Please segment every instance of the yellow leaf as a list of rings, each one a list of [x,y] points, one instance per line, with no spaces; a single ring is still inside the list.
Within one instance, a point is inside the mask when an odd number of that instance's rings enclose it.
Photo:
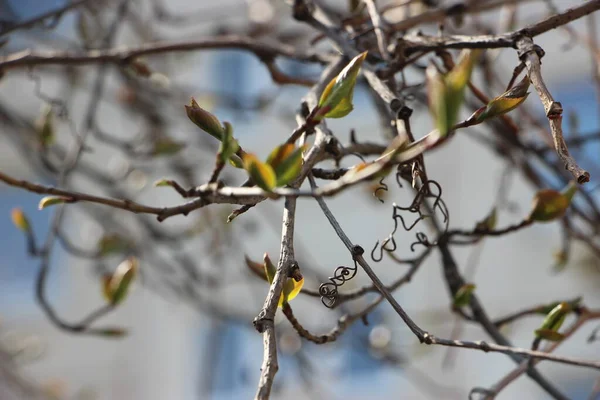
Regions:
[[[276,176],[273,168],[269,165],[260,161],[255,155],[248,153],[244,155],[244,167],[247,171],[251,179],[261,188],[266,191],[271,191],[276,185]]]
[[[66,203],[71,201],[72,203],[73,199],[67,197],[57,196],[46,196],[39,201],[38,208],[39,210],[43,210],[43,209],[53,205]]]
[[[281,297],[280,297],[278,305],[279,307],[295,298],[301,290],[304,282],[304,277],[300,281],[296,281],[291,278],[287,278],[284,284]]]
[[[27,217],[23,211],[19,208],[14,208],[11,212],[11,216],[13,224],[19,229],[24,232],[30,232],[31,230],[31,226],[29,221]]]

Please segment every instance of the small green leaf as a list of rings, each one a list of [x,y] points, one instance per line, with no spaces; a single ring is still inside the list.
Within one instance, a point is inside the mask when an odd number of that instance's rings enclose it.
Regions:
[[[189,106],[187,104],[185,107],[188,118],[201,129],[219,140],[223,137],[224,130],[218,118],[206,110],[200,107],[193,97]]]
[[[535,311],[538,314],[546,315],[548,314],[555,308],[562,303],[561,301],[557,301],[541,307]],[[571,300],[566,301],[566,302],[569,306],[571,309],[575,309],[580,306],[581,300],[582,302],[582,297],[578,297]]]
[[[107,337],[116,337],[114,338],[122,337],[126,336],[128,333],[126,329],[115,327],[113,328],[104,328],[96,332],[100,335]]]
[[[306,147],[300,147],[295,150],[275,168],[275,172],[277,180],[277,186],[284,186],[296,179],[300,173],[302,169],[303,161],[302,154]]]
[[[97,246],[98,252],[101,256],[105,256],[112,253],[121,252],[126,250],[131,247],[129,242],[123,237],[117,234],[106,234],[99,239]]]
[[[561,191],[561,193],[569,202],[570,203],[571,202],[573,197],[577,191],[578,189],[578,184],[574,181],[570,181],[568,185]]]
[[[59,204],[68,203],[73,201],[73,199],[67,197],[59,196],[46,196],[39,201],[38,208],[40,210],[42,210],[47,207]]]
[[[441,136],[444,137],[452,130],[458,119],[460,109],[464,99],[464,94],[465,88],[469,82],[473,67],[480,53],[478,50],[463,50],[456,65],[444,76],[438,71],[436,66],[432,64],[426,69],[426,77],[430,110],[436,122],[436,126]]]
[[[152,151],[152,155],[157,156],[169,156],[177,153],[185,148],[185,144],[177,142],[172,139],[168,137],[162,137],[155,140],[154,144],[154,148]]]
[[[491,231],[495,229],[497,222],[497,211],[495,206],[486,217],[481,221],[477,222],[475,229],[477,231]]]
[[[164,179],[160,179],[154,183],[154,187],[163,187],[172,186],[171,181],[172,183],[172,180]]]
[[[573,309],[570,303],[565,302],[561,302],[552,309],[547,315],[539,329],[535,331],[536,336],[548,340],[557,340],[553,338],[558,338],[558,336],[550,334],[550,332],[558,333],[558,331],[562,325],[566,317]]]
[[[551,189],[544,189],[537,192],[533,200],[532,210],[531,211],[528,218],[533,221],[538,222],[549,222],[562,217],[565,213],[569,206],[570,201],[566,196],[555,190]]]
[[[266,162],[273,168],[275,169],[286,159],[293,153],[295,149],[295,145],[291,143],[289,144],[285,144],[281,145],[272,150],[268,157]]]
[[[256,156],[247,153],[244,157],[244,167],[247,171],[251,179],[261,188],[266,191],[271,191],[276,185],[276,178],[275,173],[270,165],[261,162]]]
[[[11,212],[11,216],[13,224],[19,229],[24,232],[31,232],[31,225],[28,218],[25,214],[22,209],[18,208],[14,208]]]
[[[314,120],[317,122],[324,118],[340,118],[345,116],[351,112],[353,108],[352,104],[354,88],[361,66],[367,55],[367,52],[363,52],[352,59],[348,65],[327,85],[320,98]]]
[[[105,278],[103,284],[103,292],[106,297],[108,302],[113,305],[116,305],[122,302],[127,296],[130,286],[137,274],[138,266],[138,259],[131,257],[122,262],[117,268],[114,273],[109,279]]]
[[[56,141],[55,135],[54,114],[52,106],[50,104],[46,104],[43,109],[41,115],[36,122],[35,126],[38,134],[39,142],[45,147],[52,145]]]
[[[236,139],[234,139],[232,135],[233,129],[229,122],[224,122],[224,127],[222,139],[219,152],[221,160],[226,163],[234,153],[235,154],[239,150],[240,146]]]
[[[454,306],[459,308],[462,307],[467,306],[470,302],[473,291],[476,289],[476,285],[470,283],[462,285],[456,293],[454,297],[454,301],[453,302]]]

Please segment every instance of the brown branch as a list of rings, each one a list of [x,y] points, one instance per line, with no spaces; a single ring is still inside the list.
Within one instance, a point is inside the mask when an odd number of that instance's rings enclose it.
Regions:
[[[498,35],[471,35],[435,36],[426,35],[418,33],[405,36],[406,44],[406,53],[409,54],[419,51],[428,50],[437,50],[445,48],[480,48],[485,49],[515,47],[518,40],[524,36],[530,37],[534,37],[583,17],[599,9],[600,9],[600,0],[592,0],[581,5],[567,10],[562,13],[550,17],[544,20],[516,31]]]
[[[535,45],[530,37],[523,37],[517,41],[517,46],[520,58],[526,65],[530,79],[537,92],[544,107],[549,122],[556,151],[559,157],[568,171],[574,176],[578,183],[582,184],[590,181],[590,174],[586,171],[578,166],[576,162],[571,156],[569,152],[563,136],[562,125],[562,115],[563,109],[561,103],[555,101],[546,86],[541,74],[541,67],[540,58],[545,54],[539,46]],[[595,2],[600,8],[600,0]]]
[[[97,63],[110,63],[120,65],[125,65],[140,57],[168,53],[220,49],[234,49],[248,51],[256,55],[260,58],[270,58],[281,56],[301,61],[322,63],[331,61],[336,57],[312,51],[299,52],[292,46],[279,43],[268,43],[255,40],[250,38],[233,35],[224,36],[181,42],[157,42],[133,48],[95,50],[81,53],[57,51],[42,52],[26,50],[6,56],[0,58],[0,70],[6,70],[19,67],[29,67],[41,65],[81,65]]]

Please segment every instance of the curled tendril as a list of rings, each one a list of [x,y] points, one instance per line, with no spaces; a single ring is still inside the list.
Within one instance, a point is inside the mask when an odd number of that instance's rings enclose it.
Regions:
[[[376,262],[380,262],[383,258],[383,251],[393,252],[397,250],[397,245],[395,239],[392,234],[389,236],[383,241],[381,246],[379,250],[379,258],[375,258],[375,253],[379,245],[379,241],[377,241],[372,251],[371,252],[371,259]],[[391,248],[387,247],[387,246],[390,242],[393,247]]]
[[[329,308],[333,308],[337,302],[338,298],[338,288],[343,285],[346,281],[350,280],[356,276],[358,268],[357,262],[354,260],[354,267],[338,266],[335,271],[333,277],[330,277],[328,282],[321,284],[319,288],[319,293],[321,296],[321,300],[324,305]]]
[[[438,182],[431,180],[425,180],[417,191],[413,200],[408,206],[400,206],[394,203],[392,218],[394,222],[394,228],[387,238],[381,242],[377,241],[371,253],[371,259],[375,262],[380,262],[383,258],[383,254],[384,250],[391,253],[397,249],[397,245],[394,238],[400,223],[405,231],[410,231],[418,225],[423,219],[432,217],[433,216],[422,212],[421,208],[424,202],[428,199],[433,199],[432,209],[434,213],[438,212],[443,216],[444,231],[447,231],[449,226],[449,214],[447,206],[442,197],[442,189]],[[436,246],[438,242],[431,242],[428,237],[424,232],[416,232],[416,241],[409,246],[413,253],[417,245],[428,247]],[[407,225],[403,212],[407,212],[418,215],[416,219],[409,225]],[[407,172],[398,168],[396,175],[396,181],[401,188],[400,178],[406,179],[403,173]],[[411,176],[424,178],[422,171],[413,165]],[[387,245],[391,244],[392,248]]]
[[[377,194],[381,191],[385,191],[386,193],[389,189],[388,185],[384,182],[385,177],[382,177],[378,183],[378,187],[374,190],[373,195],[375,198],[383,204],[384,202],[383,198],[379,197],[379,194]]]

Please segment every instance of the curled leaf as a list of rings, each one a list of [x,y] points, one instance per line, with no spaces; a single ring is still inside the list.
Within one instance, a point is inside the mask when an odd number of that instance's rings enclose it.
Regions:
[[[352,104],[354,88],[361,66],[367,55],[367,52],[363,52],[352,59],[348,65],[326,86],[321,96],[318,104],[316,113],[313,120],[317,122],[324,118],[341,118],[349,114],[353,108]]]
[[[266,163],[261,162],[255,155],[246,153],[244,156],[244,167],[247,171],[251,179],[261,188],[266,191],[270,191],[275,187],[277,182],[275,173],[272,167]]]
[[[172,186],[172,180],[164,179],[160,179],[154,183],[154,187],[163,187]]]
[[[60,196],[46,196],[39,201],[38,208],[39,210],[43,210],[43,209],[54,205],[72,202],[73,200],[72,198]]]
[[[31,232],[31,226],[29,220],[21,208],[14,208],[11,212],[11,218],[14,225],[19,229],[24,232]]]
[[[221,140],[224,130],[218,118],[206,110],[200,107],[196,100],[192,97],[190,106],[186,105],[185,107],[188,118],[201,129],[217,139]]]
[[[263,267],[265,275],[270,285],[273,281],[274,277],[276,273],[276,268],[270,259],[270,258],[267,253],[264,253],[263,260],[264,260]]]
[[[471,298],[472,294],[476,288],[476,284],[468,283],[460,287],[454,296],[453,305],[458,308],[466,306],[470,303]]]
[[[120,303],[126,298],[131,284],[137,274],[138,266],[138,260],[134,257],[130,257],[119,264],[113,275],[109,277],[105,277],[103,283],[103,292],[108,302],[113,305],[116,305]]]

